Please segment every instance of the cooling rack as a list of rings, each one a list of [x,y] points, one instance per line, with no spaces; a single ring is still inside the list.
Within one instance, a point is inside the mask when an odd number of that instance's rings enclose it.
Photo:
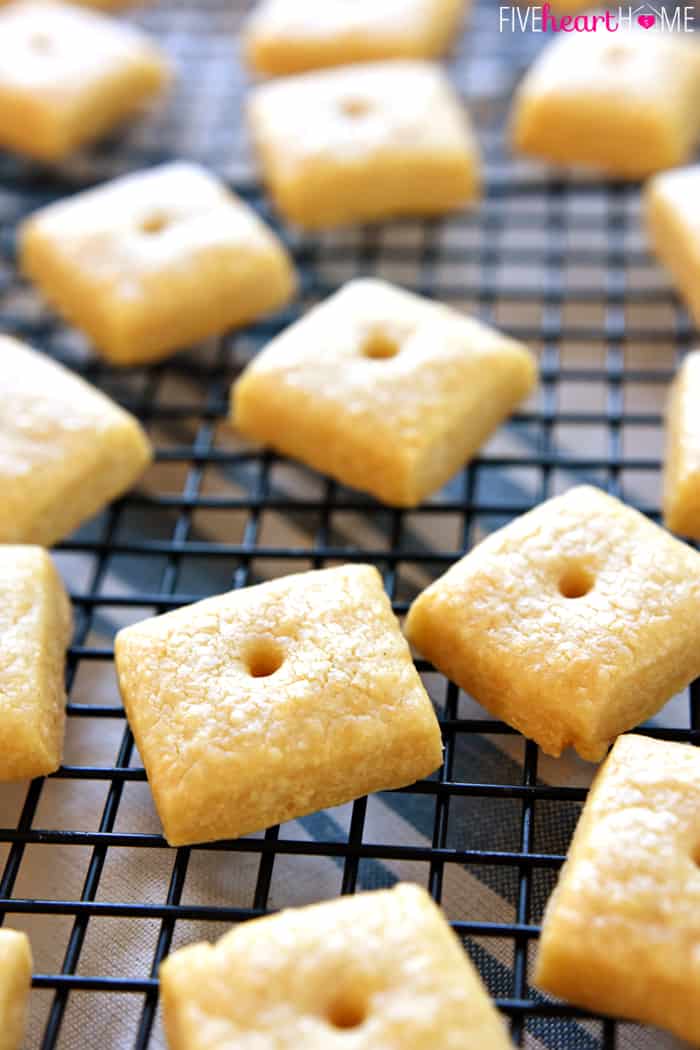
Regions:
[[[5,156],[0,159],[0,324],[85,376],[142,418],[157,448],[157,461],[138,487],[56,549],[56,558],[71,591],[77,625],[66,668],[69,694],[65,765],[51,778],[4,787],[0,795],[0,913],[32,937],[36,968],[28,1047],[153,1048],[164,1045],[158,1014],[157,967],[170,949],[274,909],[411,879],[427,887],[450,919],[510,1023],[515,1044],[550,1050],[677,1047],[660,1033],[584,1013],[540,995],[529,980],[543,906],[554,885],[591,778],[591,767],[570,756],[554,761],[490,716],[422,661],[418,665],[441,719],[446,757],[439,774],[404,791],[388,792],[229,843],[169,850],[161,836],[142,766],[123,715],[111,663],[113,634],[121,626],[217,592],[295,571],[352,560],[376,563],[399,616],[425,584],[489,531],[579,480],[599,484],[657,518],[665,387],[694,333],[647,250],[640,231],[638,187],[568,179],[513,161],[503,143],[512,88],[543,38],[499,31],[498,6],[479,0],[449,70],[471,107],[486,160],[485,200],[480,210],[441,221],[398,223],[307,238],[282,230],[303,279],[299,302],[275,319],[207,344],[155,367],[116,372],[97,362],[80,336],[58,323],[15,272],[14,235],[18,220],[41,204],[112,175],[181,156],[199,159],[219,172],[267,218],[278,226],[251,168],[240,116],[246,82],[235,41],[247,4],[231,0],[165,1],[132,16],[160,40],[179,66],[178,88],[163,110],[59,171],[47,172]],[[238,372],[267,339],[344,281],[356,275],[377,274],[499,324],[539,353],[541,389],[461,475],[417,511],[394,511],[239,439],[226,423],[228,388]],[[661,737],[700,743],[700,692],[692,686],[643,730]]]

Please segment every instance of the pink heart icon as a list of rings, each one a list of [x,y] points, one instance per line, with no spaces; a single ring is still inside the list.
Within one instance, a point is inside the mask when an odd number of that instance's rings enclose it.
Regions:
[[[638,16],[637,21],[640,26],[645,29],[650,29],[655,23],[656,19],[655,15],[651,14],[645,14]]]

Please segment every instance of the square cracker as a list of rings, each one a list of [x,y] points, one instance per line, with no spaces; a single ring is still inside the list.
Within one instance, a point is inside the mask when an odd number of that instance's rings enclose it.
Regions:
[[[270,916],[237,926],[215,944],[196,943],[171,954],[160,967],[165,1026],[170,1050],[217,1050],[235,1046],[239,1050],[336,1050],[350,1045],[355,1050],[510,1050],[505,1028],[476,971],[436,905],[424,890],[407,882],[391,889],[355,895]]]
[[[247,61],[259,74],[286,75],[329,66],[397,58],[433,58],[443,53],[452,39],[464,14],[465,0],[355,0],[350,4],[345,0],[324,0],[310,4],[292,0],[260,0],[245,28],[244,43]]]
[[[29,940],[26,933],[3,927],[0,931],[0,1045],[3,1050],[20,1050],[23,1045],[30,991],[33,962]]]
[[[21,267],[62,313],[90,336],[98,351],[116,365],[136,365],[160,359],[186,346],[255,319],[284,305],[293,295],[297,284],[293,267],[284,246],[254,211],[209,172],[195,164],[173,163],[123,177],[41,209],[24,222],[20,230]]]
[[[700,1045],[700,1013],[697,1008],[700,977],[700,749],[691,746],[632,735],[620,737],[597,776],[578,825],[565,865],[545,913],[534,978],[541,988],[585,1008],[667,1028],[694,1045]]]
[[[70,606],[62,581],[46,551],[36,546],[0,545],[0,780],[30,778],[54,772],[61,763],[65,718],[65,699],[64,676],[65,650],[71,635],[72,625]]]
[[[643,212],[647,234],[652,250],[669,273],[696,324],[700,324],[700,164],[658,174],[646,184],[643,196]]]
[[[533,387],[537,376],[534,358],[523,345],[474,319],[381,281],[365,279],[351,282],[272,341],[244,372],[232,391],[232,419],[243,433],[392,505],[415,506],[430,493],[440,488],[474,453]]]
[[[448,212],[475,201],[479,192],[479,155],[466,112],[441,68],[429,62],[398,60],[357,65],[290,77],[259,86],[250,93],[248,112],[250,127],[261,165],[262,176],[279,210],[287,220],[309,230],[408,215],[433,215]]]
[[[137,420],[95,388],[44,355],[8,336],[0,336],[0,492],[0,543],[37,543],[48,546],[62,539],[132,485],[152,459],[152,448]]]
[[[379,790],[407,785],[435,770],[441,762],[440,732],[432,706],[416,671],[376,569],[357,565],[297,574],[210,599],[124,629],[116,637],[116,663],[123,699],[168,841],[175,845],[235,837]]]
[[[663,493],[664,522],[669,529],[693,539],[700,539],[700,414],[697,409],[700,404],[700,351],[696,350],[686,356],[673,382],[669,395],[666,414],[666,442]]]
[[[621,28],[614,33],[603,32],[562,34],[546,47],[524,76],[514,99],[512,118],[514,148],[556,164],[593,167],[618,177],[635,179],[684,162],[692,152],[700,131],[698,112],[700,97],[700,48],[690,40],[684,40],[681,35]]]
[[[25,0],[0,8],[0,146],[46,161],[59,161],[84,144],[102,136],[127,117],[131,116],[162,90],[170,78],[169,65],[143,32],[116,22],[105,15],[76,6],[42,0]]]
[[[570,744],[586,759],[600,761],[614,737],[655,714],[672,696],[700,674],[700,555],[628,506],[592,487],[581,486],[550,500],[487,537],[417,598],[408,615],[406,633],[418,650],[487,709],[534,740],[549,754],[558,755]]]

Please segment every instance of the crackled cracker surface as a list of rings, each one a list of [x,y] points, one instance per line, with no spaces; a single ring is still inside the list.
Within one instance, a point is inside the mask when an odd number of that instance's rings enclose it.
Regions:
[[[59,161],[79,147],[111,130],[114,126],[138,111],[164,88],[170,78],[170,66],[144,33],[84,7],[33,0],[26,0],[0,7],[0,146],[47,161]]]
[[[440,66],[429,62],[400,60],[356,65],[284,78],[255,88],[249,96],[248,117],[261,168],[261,174],[281,214],[289,221],[310,230],[406,215],[430,215],[444,213],[474,202],[479,192],[479,154],[466,110]]]
[[[141,474],[152,458],[151,447],[137,420],[92,386],[44,355],[7,336],[0,336],[0,492],[0,543],[39,543],[47,546],[65,537],[112,499],[123,493]]]
[[[186,346],[276,310],[291,298],[297,286],[291,259],[273,232],[264,225],[253,210],[202,167],[178,162],[129,175],[37,211],[20,229],[21,268],[67,318],[88,334],[99,352],[116,364],[135,364],[160,359]]]
[[[22,779],[47,774],[56,770],[61,762],[65,716],[64,661],[72,626],[70,606],[63,584],[47,552],[36,546],[0,545],[0,780]]]
[[[204,942],[185,947],[167,958],[160,969],[165,1024],[170,1050],[223,1050],[234,1045],[240,1050],[334,1050],[346,1047],[365,1050],[509,1050],[505,1028],[478,975],[437,906],[423,889],[405,882],[392,889],[346,897],[239,925],[213,945]]]
[[[122,630],[116,640],[117,671],[124,702],[166,835],[172,844],[234,837],[378,790],[407,784],[433,771],[442,759],[438,724],[375,568],[360,565],[303,573],[222,595]]]
[[[535,61],[518,88],[513,105],[512,132],[515,149],[557,164],[589,166],[619,177],[639,178],[683,162],[691,154],[700,133],[700,47],[680,35],[621,28],[615,33],[604,32],[560,34]]]
[[[319,0],[303,3],[298,0],[260,0],[245,28],[244,43],[247,62],[258,72],[271,75],[290,74],[323,67],[394,58],[429,58],[440,55],[449,45],[468,6],[461,0],[355,0],[350,4],[345,0]]]
[[[232,419],[242,433],[391,504],[411,506],[442,486],[474,453],[533,387],[537,376],[534,358],[524,346],[474,319],[376,279],[351,282],[276,338],[257,356],[232,389]]]
[[[660,262],[668,271],[677,289],[697,324],[700,320],[700,164],[662,173],[649,180],[643,193],[643,214],[650,246]]]
[[[593,487],[581,486],[548,501],[490,536],[419,596],[411,608],[406,626],[408,637],[417,649],[489,710],[537,742],[548,753],[557,755],[570,744],[585,758],[599,761],[616,735],[644,721],[700,673],[700,555],[631,508]]]
[[[254,211],[211,174],[197,165],[182,162],[165,165],[123,177],[40,210],[23,223],[20,230],[21,267],[60,312],[88,334],[98,351],[117,365],[137,364],[163,358],[177,350],[284,306],[296,291],[296,279],[292,263],[280,241]]]
[[[700,539],[700,411],[700,350],[687,355],[673,383],[669,396],[666,415],[666,446],[663,491],[663,508],[665,524],[674,531],[695,539]]]
[[[700,751],[696,747],[631,735],[620,738],[598,775],[583,812],[557,886],[546,909],[534,980],[545,990],[587,1008],[667,1028],[693,1045],[700,1045],[700,1013],[697,1008],[700,979]]]
[[[22,1050],[31,982],[32,966],[32,956],[29,940],[25,933],[8,928],[1,928],[0,933],[0,1050]]]

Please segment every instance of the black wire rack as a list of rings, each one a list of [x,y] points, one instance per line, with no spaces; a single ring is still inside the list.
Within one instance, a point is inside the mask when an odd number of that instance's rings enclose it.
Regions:
[[[33,938],[36,972],[29,1047],[162,1047],[158,1015],[157,965],[172,948],[277,908],[409,879],[423,883],[441,904],[511,1024],[515,1044],[561,1050],[676,1046],[638,1026],[597,1018],[541,995],[528,980],[541,918],[590,783],[592,767],[569,756],[554,761],[490,716],[422,661],[417,663],[441,719],[446,755],[439,774],[406,790],[387,793],[233,842],[170,850],[160,834],[141,763],[123,715],[111,663],[113,634],[121,626],[221,591],[302,569],[358,560],[377,564],[399,616],[424,586],[487,532],[579,480],[599,484],[657,518],[664,390],[694,333],[663,277],[649,257],[640,231],[638,186],[567,179],[512,160],[505,143],[508,106],[514,85],[542,38],[499,31],[498,7],[482,0],[449,66],[456,86],[469,101],[486,159],[486,196],[480,210],[441,221],[401,223],[305,238],[283,230],[303,280],[300,300],[281,316],[146,369],[115,371],[97,361],[77,333],[61,325],[17,275],[14,252],[16,223],[37,206],[109,176],[179,156],[198,158],[220,173],[270,221],[278,225],[250,167],[240,116],[246,82],[236,51],[236,34],[248,4],[220,0],[165,2],[133,17],[160,39],[180,68],[179,88],[164,110],[61,170],[48,172],[6,156],[0,159],[0,324],[96,383],[142,419],[157,448],[157,461],[139,486],[55,550],[56,559],[71,589],[77,628],[68,656],[69,714],[65,763],[56,775],[24,785],[4,785],[0,798],[0,913]],[[346,279],[373,273],[477,314],[528,343],[541,357],[541,385],[537,394],[446,489],[414,512],[394,511],[239,439],[226,423],[229,384],[266,340]],[[642,730],[669,739],[700,743],[700,691],[692,687]]]

